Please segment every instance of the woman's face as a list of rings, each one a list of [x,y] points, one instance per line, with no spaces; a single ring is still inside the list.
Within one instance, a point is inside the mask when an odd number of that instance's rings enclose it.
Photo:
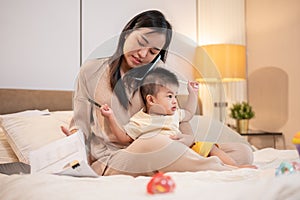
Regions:
[[[163,47],[166,41],[166,36],[162,33],[154,32],[153,29],[147,28],[142,28],[135,30],[126,36],[125,39],[123,51],[124,53],[124,59],[122,63],[122,67],[124,72],[136,67],[142,66],[149,63],[158,55],[160,51]]]

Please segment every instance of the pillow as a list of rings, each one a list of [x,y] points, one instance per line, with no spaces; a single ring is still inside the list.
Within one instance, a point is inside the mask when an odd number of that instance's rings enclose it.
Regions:
[[[14,113],[9,114],[1,115],[0,116],[2,118],[17,117],[26,117],[35,116],[46,115],[50,114],[49,110],[45,109],[47,110],[28,110],[20,112]],[[1,120],[0,118],[0,122]]]
[[[0,115],[0,122],[1,124],[8,142],[18,158],[22,162],[29,164],[29,152],[40,147],[65,136],[61,130],[59,126],[68,126],[73,114],[73,111],[58,111],[54,112],[44,111],[26,111],[26,112],[4,115]]]
[[[5,137],[3,129],[0,126],[0,164],[4,163],[13,162],[17,162],[18,160],[14,152],[7,141],[6,137]]]

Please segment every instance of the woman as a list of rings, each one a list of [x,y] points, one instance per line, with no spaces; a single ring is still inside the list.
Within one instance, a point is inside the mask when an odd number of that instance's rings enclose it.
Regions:
[[[154,10],[150,10],[139,14],[127,23],[120,36],[116,52],[109,58],[104,58],[87,61],[81,68],[77,82],[77,86],[74,96],[74,116],[68,131],[63,127],[64,134],[68,135],[80,129],[84,132],[86,139],[86,144],[90,157],[90,162],[92,167],[99,175],[128,174],[135,176],[140,175],[151,175],[157,171],[167,172],[172,171],[226,170],[230,170],[234,168],[224,165],[217,157],[204,158],[195,153],[186,146],[177,141],[159,135],[150,135],[146,138],[140,138],[129,144],[124,144],[120,143],[111,131],[109,127],[97,106],[104,104],[110,106],[117,115],[119,124],[123,125],[127,123],[130,117],[144,106],[141,98],[136,90],[139,82],[152,67],[152,65],[163,66],[172,36],[172,27],[161,12]],[[231,147],[228,144],[224,150],[238,159],[243,157],[247,159],[239,161],[246,162],[251,162],[252,154],[251,150],[242,144],[238,144]],[[179,128],[183,133],[192,135],[191,126],[187,123],[182,123]]]

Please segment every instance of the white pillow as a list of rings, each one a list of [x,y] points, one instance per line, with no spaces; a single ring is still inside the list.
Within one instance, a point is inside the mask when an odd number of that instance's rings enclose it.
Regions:
[[[17,156],[20,161],[29,164],[29,152],[40,147],[65,136],[61,130],[59,126],[68,126],[73,114],[73,111],[59,111],[55,112],[39,111],[25,111],[27,112],[18,113],[11,115],[0,115],[0,122],[1,124],[8,142]]]

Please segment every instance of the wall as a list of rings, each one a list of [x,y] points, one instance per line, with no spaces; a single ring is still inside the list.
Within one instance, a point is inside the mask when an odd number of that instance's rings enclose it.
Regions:
[[[67,90],[74,88],[74,82],[79,66],[79,0],[45,0],[41,1],[37,0],[1,0],[0,5],[0,78],[0,88],[35,88]]]
[[[256,129],[263,129],[273,131],[283,131],[288,148],[294,148],[291,140],[294,134],[300,130],[299,121],[300,105],[299,101],[300,97],[300,80],[298,77],[300,73],[300,59],[299,55],[300,51],[300,0],[246,0],[246,21],[248,65],[249,88],[248,93],[250,102],[253,106],[256,112],[256,118],[250,121],[250,125]]]
[[[195,42],[196,38],[196,0],[180,1],[182,0],[154,0],[150,1],[130,0],[123,1],[117,0],[66,0],[62,1],[56,0],[45,0],[41,1],[37,0],[1,0],[0,5],[0,25],[1,29],[0,36],[0,88],[44,89],[69,90],[74,89],[75,79],[79,70],[80,64],[80,59],[84,62],[95,49],[100,46],[109,42],[119,34],[124,25],[136,14],[149,9],[158,9],[162,11],[173,25],[175,32]],[[82,35],[79,27],[82,20]],[[82,19],[80,19],[80,12],[82,9]]]
[[[172,25],[175,32],[196,41],[196,0],[180,1],[182,0],[153,0],[149,1],[129,0],[124,1],[116,0],[83,0],[82,4],[83,10],[83,61],[87,59],[97,48],[102,47],[110,46],[118,37],[123,28],[128,21],[137,14],[143,11],[153,9],[157,9],[163,12],[166,17]],[[115,47],[107,49],[110,50],[115,50]]]

